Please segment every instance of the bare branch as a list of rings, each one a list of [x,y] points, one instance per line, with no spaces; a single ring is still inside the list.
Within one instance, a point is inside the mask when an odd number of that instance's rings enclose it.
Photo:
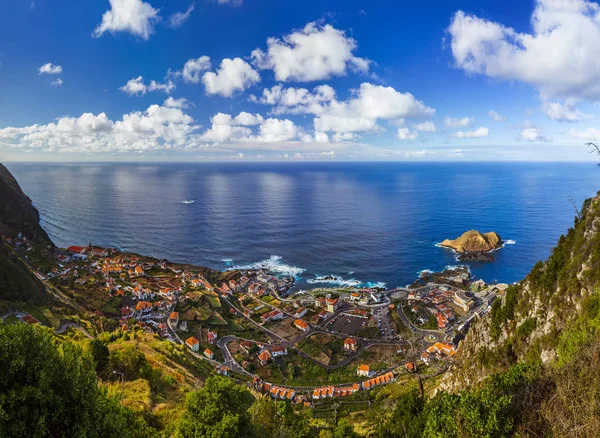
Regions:
[[[595,151],[599,156],[600,154],[600,146],[599,146],[592,142],[589,142],[585,145],[591,148],[590,153],[594,153]]]

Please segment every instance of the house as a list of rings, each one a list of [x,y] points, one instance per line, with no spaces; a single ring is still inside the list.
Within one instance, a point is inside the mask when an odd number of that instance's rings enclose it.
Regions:
[[[218,374],[226,376],[228,376],[230,372],[231,371],[229,367],[225,366],[217,366],[215,370],[217,373]]]
[[[85,254],[87,250],[86,247],[76,246],[70,246],[65,250],[68,252],[72,254]]]
[[[135,310],[141,313],[141,314],[145,314],[149,313],[152,309],[154,305],[150,302],[144,301],[139,301],[136,305],[136,306]]]
[[[262,365],[266,365],[268,362],[272,357],[271,353],[266,349],[265,349],[259,353],[258,356],[257,356],[260,361]]]
[[[187,320],[180,320],[178,326],[179,324],[179,330],[184,331],[184,332],[187,331],[188,325],[188,324]]]
[[[261,318],[262,322],[265,323],[270,321],[274,321],[279,320],[284,318],[285,316],[280,310],[276,309],[262,315]]]
[[[294,326],[300,330],[303,331],[307,331],[309,328],[308,324],[304,321],[300,319],[298,319],[294,322]]]
[[[240,340],[240,347],[246,354],[250,354],[249,353],[252,348],[254,344],[251,342],[246,340],[242,340],[241,342]]]
[[[428,365],[430,358],[430,357],[428,353],[427,352],[423,352],[420,356],[421,361]]]
[[[409,362],[405,364],[405,367],[408,372],[411,373],[416,370],[413,362]]]
[[[346,338],[344,341],[344,349],[348,350],[349,351],[356,351],[357,347],[357,342],[355,339],[351,338]]]
[[[214,344],[217,339],[217,333],[212,331],[208,331],[207,335],[207,339],[209,343],[210,344]]]
[[[370,366],[365,364],[361,364],[357,369],[357,375],[360,376],[369,377],[370,371]]]
[[[185,343],[192,351],[197,352],[199,349],[199,340],[194,337],[189,337],[185,342]]]
[[[214,357],[214,353],[209,349],[205,349],[203,354],[208,358],[211,359],[215,358]]]
[[[168,319],[168,321],[169,325],[173,328],[176,328],[179,322],[179,313],[174,311],[174,312],[171,313]]]
[[[145,272],[143,268],[139,265],[137,265],[134,270],[134,275],[137,277],[141,277],[145,276]]]
[[[319,297],[315,299],[315,306],[318,307],[322,308],[326,307],[327,301],[327,299],[323,297]]]
[[[454,294],[453,301],[456,305],[460,307],[463,311],[468,312],[471,308],[473,306],[474,302],[471,298],[467,296],[465,292],[461,290],[457,290]]]
[[[271,354],[273,358],[286,355],[288,354],[287,352],[287,348],[282,346],[273,346],[271,349]]]
[[[361,297],[361,294],[359,293],[353,292],[352,294],[351,292],[350,299],[352,301],[359,301]]]
[[[301,307],[299,308],[298,308],[295,314],[296,317],[299,318],[303,317],[307,312],[307,311],[306,307]]]
[[[326,307],[328,312],[333,313],[339,308],[339,300],[337,299],[328,298],[327,300],[326,298]]]

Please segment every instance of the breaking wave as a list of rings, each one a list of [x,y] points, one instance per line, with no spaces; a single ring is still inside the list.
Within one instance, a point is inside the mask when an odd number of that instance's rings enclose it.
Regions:
[[[268,259],[254,263],[243,265],[239,265],[228,267],[228,270],[265,270],[271,273],[288,276],[298,277],[305,272],[305,269],[285,264],[282,261],[282,256],[273,255]]]
[[[318,276],[318,274],[315,278],[309,279],[306,282],[310,284],[327,284],[336,286],[347,287],[352,287],[356,288],[360,287],[371,288],[385,288],[385,283],[381,282],[363,282],[359,280],[353,279],[344,279],[343,277],[335,275],[328,275]]]

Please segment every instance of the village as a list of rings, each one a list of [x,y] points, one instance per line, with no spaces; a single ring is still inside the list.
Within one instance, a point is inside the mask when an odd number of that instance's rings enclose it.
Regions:
[[[461,289],[451,280],[446,284],[428,283],[421,286],[383,291],[376,289],[293,291],[291,279],[277,277],[263,270],[221,272],[195,266],[178,264],[91,245],[73,246],[55,252],[56,266],[34,271],[41,280],[51,283],[78,300],[87,308],[92,307],[117,323],[121,330],[141,329],[170,342],[184,345],[198,359],[210,363],[216,372],[246,382],[256,390],[276,398],[302,402],[345,397],[392,383],[401,373],[416,373],[427,367],[443,368],[456,352],[458,339],[470,320],[488,311],[494,299],[503,293],[504,285],[489,286],[481,281],[468,282]],[[18,238],[7,242],[31,259],[32,267],[36,266],[25,239]],[[452,279],[456,273],[450,272],[446,275]]]

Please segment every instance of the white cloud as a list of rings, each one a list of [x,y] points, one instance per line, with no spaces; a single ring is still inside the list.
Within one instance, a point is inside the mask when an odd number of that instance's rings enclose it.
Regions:
[[[451,50],[457,66],[470,73],[476,73],[507,80],[519,80],[538,88],[543,99],[554,98],[583,98],[600,99],[600,64],[597,57],[600,52],[600,7],[597,3],[585,0],[537,0],[531,19],[532,33],[520,33],[500,23],[490,21],[459,11],[455,14],[448,30],[451,36]]]
[[[268,89],[264,89],[261,97],[251,96],[250,100],[256,102],[273,106],[271,113],[276,114],[320,114],[323,109],[323,103],[332,101],[335,97],[335,91],[330,85],[322,85],[314,88],[312,94],[308,89],[291,87],[285,88],[280,84]]]
[[[259,128],[259,134],[256,138],[256,141],[271,143],[272,142],[283,142],[295,139],[298,136],[300,132],[297,126],[291,121],[287,119],[283,120],[272,118],[268,118]]]
[[[126,93],[131,96],[135,95],[140,96],[144,96],[147,92],[158,91],[162,91],[168,94],[172,92],[176,87],[174,83],[170,80],[165,83],[160,83],[156,81],[152,80],[148,86],[145,84],[142,76],[138,76],[137,78],[130,79],[125,85],[119,88],[122,91]]]
[[[238,6],[242,4],[243,0],[214,0],[219,4],[229,4],[234,6]]]
[[[170,96],[164,101],[163,106],[170,108],[187,108],[191,105],[187,99],[183,98],[176,99],[171,96]]]
[[[459,131],[452,135],[457,138],[476,138],[485,137],[489,136],[489,129],[486,127],[480,127],[476,129],[471,131]]]
[[[152,104],[146,111],[124,114],[121,120],[111,121],[104,112],[99,114],[85,113],[78,117],[62,117],[55,122],[44,125],[33,125],[22,128],[8,127],[0,130],[0,140],[15,147],[40,149],[46,151],[100,153],[126,151],[146,151],[185,147],[198,143],[198,135],[193,133],[200,127],[195,125],[193,119],[179,108],[171,108]]]
[[[552,138],[544,136],[542,132],[537,128],[530,127],[522,130],[520,134],[520,140],[525,141],[532,142],[539,141],[543,142],[547,142],[552,140]]]
[[[490,110],[488,113],[489,117],[493,120],[497,122],[502,122],[506,120],[506,118],[500,115],[500,114],[493,110]]]
[[[207,72],[203,75],[202,80],[205,86],[207,94],[212,95],[217,94],[226,97],[231,97],[235,91],[242,91],[255,84],[260,82],[260,75],[246,62],[240,58],[230,59],[226,58],[222,60],[219,68],[216,73],[212,72]]]
[[[296,81],[303,82],[327,79],[333,76],[342,76],[346,74],[348,69],[363,73],[368,72],[371,61],[367,59],[354,56],[354,52],[357,48],[357,42],[343,31],[336,29],[330,25],[320,25],[315,22],[310,22],[302,29],[279,38],[272,37],[267,40],[267,50],[256,49],[252,53],[255,65],[262,69],[273,69],[277,81]]]
[[[285,113],[294,114],[313,114],[317,116],[314,120],[314,127],[316,132],[332,132],[341,133],[371,131],[383,129],[377,124],[378,119],[389,120],[395,120],[403,118],[424,118],[433,116],[435,112],[434,108],[427,107],[423,102],[416,99],[412,94],[399,92],[393,88],[363,82],[358,90],[353,90],[353,96],[345,101],[339,101],[335,99],[335,91],[330,87],[325,85],[315,88],[312,93],[305,89],[273,87],[272,89],[263,91],[263,96],[255,101],[274,105],[274,113],[281,114]]]
[[[569,136],[575,139],[583,141],[591,142],[595,142],[600,141],[600,129],[594,128],[589,128],[582,130],[580,130],[573,128],[568,133]]]
[[[397,138],[401,140],[413,140],[417,138],[418,134],[418,133],[407,128],[399,128],[397,132]]]
[[[182,26],[189,18],[195,7],[195,3],[192,3],[185,12],[177,12],[173,14],[169,18],[169,26],[172,28],[178,28]]]
[[[446,117],[444,120],[444,125],[447,127],[455,128],[460,127],[467,127],[472,125],[473,121],[473,119],[469,117],[459,118]]]
[[[50,85],[55,86],[61,86],[63,85],[63,81],[60,77],[50,83]]]
[[[562,104],[558,102],[545,102],[543,106],[543,110],[548,117],[553,120],[563,122],[578,122],[585,118],[590,117],[572,106],[572,104],[568,103]]]
[[[246,112],[242,112],[233,119],[234,124],[238,125],[247,126],[259,125],[264,122],[264,118],[259,114],[251,114]]]
[[[128,32],[145,40],[147,40],[154,31],[155,24],[161,20],[158,9],[153,8],[150,4],[140,0],[109,0],[111,8],[103,14],[101,23],[97,26],[92,35],[95,37],[100,37],[107,31],[112,33],[121,32]]]
[[[212,127],[200,136],[201,140],[216,143],[229,142],[233,142],[248,138],[252,134],[252,130],[243,126],[235,126],[231,115],[222,113],[218,113],[211,118]]]
[[[201,80],[200,73],[209,70],[211,67],[210,57],[206,56],[202,56],[196,59],[191,59],[186,62],[184,66],[183,70],[180,74],[182,75],[185,82],[198,84]]]
[[[46,63],[39,68],[39,74],[61,74],[63,71],[62,66],[58,65],[55,65],[51,63]]]
[[[422,123],[414,125],[414,127],[417,131],[424,132],[436,132],[437,130],[435,124],[431,121],[427,121]]]

